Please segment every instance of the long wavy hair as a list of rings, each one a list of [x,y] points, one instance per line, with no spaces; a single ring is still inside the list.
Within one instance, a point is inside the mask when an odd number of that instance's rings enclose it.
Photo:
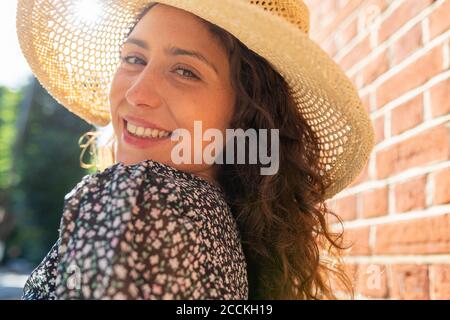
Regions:
[[[238,224],[247,265],[249,288],[249,299],[338,299],[341,293],[344,298],[354,298],[353,286],[345,270],[341,253],[348,248],[343,245],[343,228],[341,218],[329,209],[323,199],[325,186],[317,167],[319,160],[318,138],[302,116],[293,98],[289,85],[267,60],[251,50],[227,31],[203,19],[198,18],[207,26],[214,38],[222,44],[228,55],[231,71],[231,81],[237,97],[236,110],[230,128],[279,129],[279,171],[273,175],[260,175],[260,165],[240,164],[224,164],[219,167],[219,182],[225,190],[227,201]],[[96,153],[92,138],[99,133],[89,132],[90,140],[82,146],[83,150],[80,160],[88,146],[92,147],[97,168],[101,170],[115,162],[114,158],[116,142],[113,135],[109,152]],[[332,214],[340,225],[340,232],[333,233],[329,230],[328,219]],[[136,23],[156,4],[152,2],[138,17]]]

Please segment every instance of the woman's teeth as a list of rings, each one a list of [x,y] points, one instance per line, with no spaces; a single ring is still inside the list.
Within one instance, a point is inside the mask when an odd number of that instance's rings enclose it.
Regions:
[[[162,130],[146,128],[136,126],[128,122],[126,124],[126,129],[132,134],[136,136],[151,138],[149,137],[155,138],[159,138],[166,137],[170,135],[170,132]]]

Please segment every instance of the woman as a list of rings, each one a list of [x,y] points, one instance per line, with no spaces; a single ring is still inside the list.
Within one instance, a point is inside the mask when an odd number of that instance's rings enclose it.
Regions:
[[[114,134],[113,162],[102,171],[86,176],[66,197],[59,238],[47,256],[31,275],[24,289],[23,299],[308,299],[335,298],[339,295],[329,279],[340,280],[352,291],[339,263],[339,250],[343,249],[341,234],[333,234],[326,224],[329,211],[324,202],[351,182],[362,169],[373,146],[373,129],[355,90],[346,76],[308,36],[309,25],[307,7],[300,1],[176,1],[134,1],[126,5],[97,2],[101,16],[93,15],[94,6],[91,1],[89,18],[75,1],[61,1],[55,6],[49,1],[36,7],[33,0],[20,0],[18,8],[18,29],[21,46],[36,76],[58,101],[85,120],[98,125],[112,124]],[[272,175],[261,175],[261,163],[179,163],[174,157],[177,141],[172,134],[181,129],[195,137],[195,121],[200,121],[203,129],[215,129],[224,134],[227,128],[279,130],[278,152],[279,169]],[[190,141],[193,158],[203,155],[210,142],[202,140],[200,148]],[[28,41],[35,34],[42,35],[42,41]],[[226,158],[228,139],[220,152]],[[230,157],[236,160],[239,150]],[[46,63],[38,62],[39,55]]]

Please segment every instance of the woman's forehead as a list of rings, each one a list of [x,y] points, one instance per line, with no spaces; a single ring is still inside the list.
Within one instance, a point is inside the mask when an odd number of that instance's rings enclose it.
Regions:
[[[225,51],[222,46],[218,43],[216,38],[212,35],[207,24],[198,17],[186,11],[180,9],[165,5],[158,4],[149,10],[140,20],[125,42],[124,46],[131,42],[138,45],[145,50],[151,50],[152,46],[157,46],[166,52],[171,48],[175,52],[174,48],[180,48],[184,51],[194,52],[191,56],[200,57],[205,63],[205,61],[218,73],[219,68],[214,65],[215,61],[224,59],[226,55]]]

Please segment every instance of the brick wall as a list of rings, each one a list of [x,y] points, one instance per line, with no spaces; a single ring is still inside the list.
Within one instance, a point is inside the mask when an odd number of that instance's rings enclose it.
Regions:
[[[376,146],[364,171],[351,185],[328,202],[331,208],[343,218],[347,241],[354,244],[346,258],[348,268],[354,282],[358,299],[450,299],[450,72],[449,68],[450,10],[450,0],[305,0],[310,10],[311,22],[311,38],[319,43],[347,73],[357,87],[374,125],[376,136]]]

